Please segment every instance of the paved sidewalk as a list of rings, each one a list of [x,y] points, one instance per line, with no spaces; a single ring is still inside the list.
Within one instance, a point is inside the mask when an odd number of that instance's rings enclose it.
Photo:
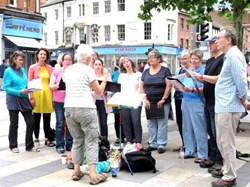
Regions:
[[[67,169],[66,166],[61,164],[60,155],[52,148],[42,145],[41,152],[35,153],[26,152],[24,147],[25,127],[22,116],[20,116],[19,138],[18,136],[20,153],[16,154],[11,153],[8,147],[8,129],[9,123],[8,116],[8,112],[5,106],[4,92],[0,92],[0,123],[1,127],[0,136],[0,186],[9,187],[9,186],[28,187],[51,187],[90,186],[88,176],[84,176],[80,181],[76,182],[71,180],[72,170]],[[132,177],[128,171],[120,171],[117,178],[113,178],[110,176],[107,181],[98,186],[126,186],[135,187],[139,186],[154,187],[185,187],[189,186],[196,187],[207,187],[211,186],[211,181],[216,180],[206,170],[199,167],[199,165],[194,163],[192,159],[182,160],[178,158],[179,153],[173,152],[172,149],[177,148],[181,143],[180,137],[176,125],[174,121],[169,121],[169,131],[168,135],[169,141],[167,147],[167,151],[163,154],[158,154],[157,151],[153,151],[153,156],[156,160],[156,168],[160,171],[155,174],[151,172],[135,173]],[[237,133],[236,143],[237,149],[243,153],[250,153],[250,115],[241,120],[241,125],[242,132]],[[238,178],[236,187],[250,187],[250,164],[244,161],[237,159],[237,169]],[[113,125],[113,117],[111,113],[109,117],[109,138],[112,144],[116,139]],[[147,135],[148,135],[146,123],[145,114],[142,114],[143,130],[143,146],[147,147]],[[52,116],[52,125],[56,124],[54,114]],[[40,137],[43,137],[43,130],[41,130]]]

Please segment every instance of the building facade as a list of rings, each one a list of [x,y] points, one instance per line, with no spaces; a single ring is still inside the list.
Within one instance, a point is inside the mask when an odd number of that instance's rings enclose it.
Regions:
[[[142,62],[146,63],[147,57],[145,54],[152,45],[162,53],[164,60],[169,68],[174,72],[177,66],[178,59],[177,57],[182,49],[187,47],[191,49],[191,33],[186,23],[188,15],[179,13],[179,11],[171,11],[153,12],[153,19],[147,22],[140,20],[137,16],[140,11],[140,5],[144,3],[144,0],[131,1],[125,0],[88,0],[84,1],[80,0],[51,0],[41,6],[41,13],[47,18],[44,27],[44,45],[53,51],[55,59],[61,51],[65,49],[75,49],[79,44],[84,43],[90,44],[100,55],[105,63],[106,67],[111,68],[118,60],[120,56],[128,56],[138,64]],[[185,29],[179,29],[180,21],[179,16],[185,17]],[[185,45],[181,46],[178,34],[182,34]]]

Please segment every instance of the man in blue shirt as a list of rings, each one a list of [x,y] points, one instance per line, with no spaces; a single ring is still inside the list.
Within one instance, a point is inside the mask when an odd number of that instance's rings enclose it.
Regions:
[[[215,104],[217,141],[218,147],[220,151],[224,161],[223,167],[221,171],[213,171],[213,176],[222,177],[221,179],[212,182],[212,186],[231,186],[236,184],[236,158],[235,137],[237,126],[239,122],[241,113],[245,111],[245,107],[244,106],[247,93],[246,66],[245,57],[237,47],[236,45],[237,41],[237,36],[236,31],[232,26],[227,26],[221,28],[218,34],[217,45],[219,50],[225,54],[223,66],[217,82],[215,88]]]
[[[7,63],[6,65],[6,61],[5,58],[2,62],[2,64],[0,66],[0,90],[3,90],[3,80],[4,72],[8,67]]]

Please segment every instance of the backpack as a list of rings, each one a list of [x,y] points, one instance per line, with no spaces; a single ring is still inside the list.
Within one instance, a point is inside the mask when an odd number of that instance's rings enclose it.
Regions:
[[[143,150],[141,151],[135,151],[127,153],[125,155],[130,166],[132,170],[132,172],[136,172],[151,171],[152,169],[153,173],[156,173],[157,171],[155,167],[156,161],[151,155],[151,152],[143,151]],[[126,163],[123,163],[123,164],[128,171],[129,171],[129,169]]]

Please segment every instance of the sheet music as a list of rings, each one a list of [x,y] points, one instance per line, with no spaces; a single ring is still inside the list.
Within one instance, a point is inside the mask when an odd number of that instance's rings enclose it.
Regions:
[[[32,91],[30,92],[35,91],[42,90],[42,82],[41,78],[37,78],[39,79],[34,79],[28,82],[28,91]]]

